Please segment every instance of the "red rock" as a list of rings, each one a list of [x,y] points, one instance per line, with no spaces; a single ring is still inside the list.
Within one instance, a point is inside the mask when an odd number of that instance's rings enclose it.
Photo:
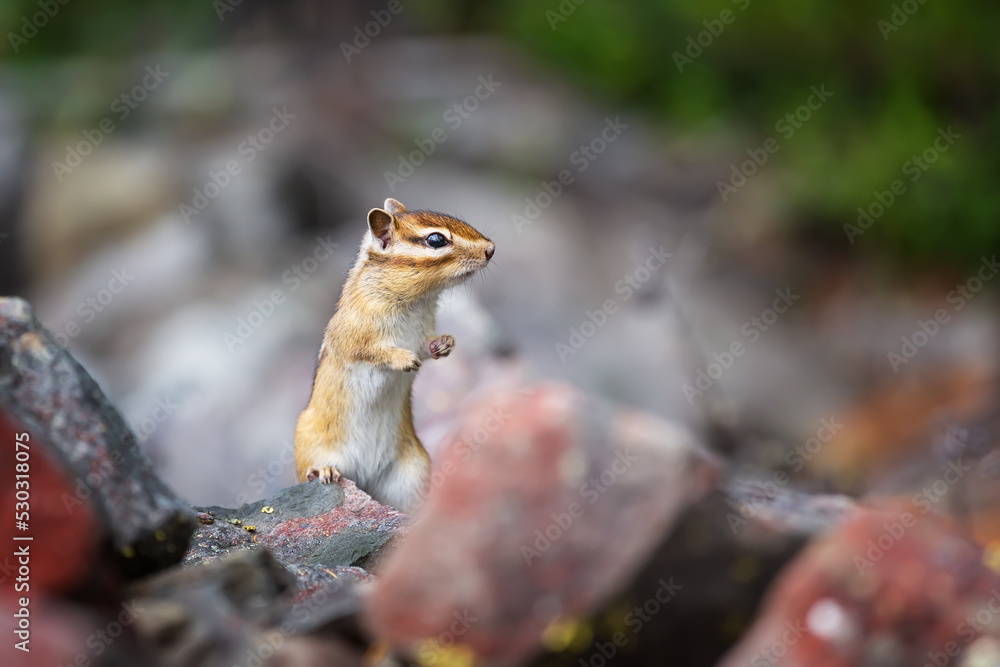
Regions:
[[[986,634],[994,641],[1000,636],[1000,578],[983,564],[983,553],[951,520],[939,515],[924,513],[920,507],[902,503],[891,507],[856,510],[844,525],[809,547],[785,571],[771,593],[763,613],[750,633],[721,663],[722,667],[743,665],[849,667],[864,665],[907,666],[931,664],[960,665],[959,655]],[[979,620],[983,625],[976,626],[976,614],[990,616]]]
[[[26,547],[29,552],[28,575],[31,592],[37,595],[77,592],[89,581],[93,581],[99,570],[99,545],[105,534],[92,509],[87,505],[66,504],[63,497],[74,492],[71,484],[62,471],[47,458],[47,445],[13,425],[7,416],[0,410],[0,470],[8,478],[0,481],[0,510],[4,519],[0,524],[0,541],[4,546],[0,560],[0,597],[20,598],[23,593],[16,590],[19,565],[15,550]],[[14,517],[23,511],[15,494],[27,490],[27,530],[18,530]],[[28,477],[28,489],[15,488],[19,452],[23,460],[25,451]],[[15,537],[31,537],[31,541],[15,541]],[[18,437],[24,441],[25,448],[17,448]]]
[[[120,571],[127,576],[140,576],[180,561],[196,522],[187,505],[156,475],[127,424],[87,372],[38,322],[27,302],[16,298],[0,298],[0,406],[19,427],[30,432],[72,483],[72,489],[60,495],[60,502],[82,511],[85,506],[93,511],[103,524],[103,537],[115,548]]]
[[[427,650],[429,640],[441,646],[460,645],[487,665],[517,664],[537,651],[543,631],[556,620],[584,618],[628,581],[670,529],[679,513],[715,483],[716,467],[681,430],[653,417],[635,412],[618,412],[592,403],[571,388],[550,384],[514,394],[498,394],[468,413],[434,465],[433,490],[402,544],[389,556],[380,577],[366,601],[367,626],[398,649],[411,652]]]
[[[410,517],[374,500],[349,480],[342,479],[336,484],[326,485],[315,482],[301,483],[281,490],[270,498],[249,503],[237,508],[208,507],[195,509],[202,517],[183,560],[185,565],[214,561],[233,551],[267,547],[285,567],[295,572],[312,572],[318,569],[356,566],[370,568],[377,563],[387,545],[404,532]],[[311,585],[306,574],[302,574],[300,584],[307,587]]]
[[[9,598],[0,599],[0,633],[5,638],[0,644],[0,665],[7,667],[58,667],[63,666],[116,667],[122,665],[159,665],[136,642],[132,631],[135,615],[122,615],[131,613],[132,608],[129,604],[97,607],[85,607],[73,602],[55,598],[33,589],[29,605],[30,621],[27,652],[17,647],[24,640],[14,633],[21,630],[20,619],[15,616],[21,609],[20,604]]]

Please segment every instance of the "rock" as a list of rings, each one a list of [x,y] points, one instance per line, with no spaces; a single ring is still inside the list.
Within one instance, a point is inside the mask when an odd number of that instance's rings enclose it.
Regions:
[[[249,550],[262,546],[271,550],[278,561],[296,573],[304,590],[314,587],[317,575],[339,567],[375,567],[391,541],[402,533],[409,521],[406,516],[373,500],[349,480],[343,479],[338,484],[328,485],[306,482],[282,490],[271,498],[250,503],[235,509],[217,507],[195,508],[202,518],[184,560],[185,565],[215,560],[232,551]]]
[[[27,530],[21,530],[15,522],[17,493],[13,480],[0,486],[0,510],[11,519],[0,524],[0,539],[8,546],[0,558],[0,629],[9,640],[0,643],[0,664],[12,667],[40,665],[77,665],[78,656],[83,656],[92,667],[113,667],[147,662],[147,656],[138,650],[128,632],[115,626],[117,611],[110,613],[118,604],[120,592],[119,575],[102,546],[107,534],[91,505],[67,506],[63,500],[74,493],[73,484],[47,454],[52,448],[34,434],[25,442],[23,430],[16,428],[0,408],[0,469],[10,474],[28,474],[28,494]],[[116,639],[110,646],[94,633],[105,628],[116,634]],[[28,465],[28,473],[17,473],[16,465]],[[16,445],[20,440],[27,448]],[[30,541],[14,539],[30,537]]]
[[[137,665],[160,667],[153,655],[139,647],[131,632],[131,618],[124,616],[127,625],[119,622],[119,615],[123,613],[123,607],[97,609],[62,600],[56,600],[31,589],[29,653],[15,647],[21,641],[14,632],[20,620],[13,616],[20,609],[13,600],[0,599],[0,629],[6,640],[0,644],[0,663],[7,667],[75,667],[83,665],[90,667],[133,667]]]
[[[801,665],[906,667],[926,664],[966,666],[996,663],[1000,641],[1000,577],[984,564],[983,552],[949,519],[907,502],[855,510],[844,524],[809,547],[781,576],[752,631],[719,665],[723,667],[760,664],[788,667]],[[995,657],[981,663],[986,653]]]
[[[771,582],[813,534],[830,528],[851,505],[842,497],[808,497],[801,493],[769,488],[765,497],[758,486],[742,480],[727,482],[685,510],[652,555],[616,596],[590,617],[546,634],[546,653],[532,664],[542,667],[573,667],[608,664],[662,665],[664,655],[671,655],[671,663],[691,667],[713,667],[746,630]]]
[[[17,550],[26,546],[30,556],[30,584],[33,590],[54,594],[80,594],[88,585],[107,578],[108,573],[101,562],[100,545],[105,533],[93,508],[89,505],[67,506],[63,500],[74,493],[73,485],[63,472],[45,455],[49,446],[35,435],[27,434],[16,427],[0,408],[0,468],[13,477],[16,465],[27,465],[27,474],[29,511],[25,513],[24,529],[14,519],[22,513],[16,511],[16,492],[24,487],[15,488],[14,478],[0,486],[0,507],[10,519],[0,524],[0,539],[10,547],[0,557],[0,597],[8,595],[15,599],[19,597],[11,580],[17,573]],[[32,538],[30,542],[14,540],[26,536]],[[72,560],[65,557],[66,553],[74,554]]]
[[[782,472],[774,472],[769,479],[749,474],[729,479],[721,486],[731,507],[723,519],[733,533],[738,534],[744,530],[759,533],[763,531],[807,538],[811,538],[829,529],[845,519],[856,506],[854,501],[844,495],[813,495],[788,488],[789,476]]]
[[[653,417],[632,411],[618,412],[592,403],[565,385],[547,384],[520,392],[495,395],[467,414],[436,464],[431,493],[407,537],[389,557],[366,603],[367,627],[401,651],[419,654],[422,662],[449,652],[484,665],[518,664],[538,652],[547,631],[589,616],[627,583],[671,528],[681,512],[705,494],[717,478],[717,465],[683,430]]]
[[[89,374],[37,322],[28,303],[18,298],[0,298],[0,406],[19,429],[26,429],[49,456],[62,468],[73,490],[59,498],[68,509],[93,507],[114,549],[120,571],[128,577],[149,573],[180,561],[195,523],[189,509],[158,477],[136,443],[135,436]]]
[[[321,603],[314,589],[309,602],[301,602],[295,576],[279,563],[266,548],[232,553],[222,558],[181,569],[174,569],[132,586],[140,612],[136,617],[137,634],[146,648],[154,651],[165,667],[227,667],[234,664],[316,664],[317,656],[341,655],[350,664],[357,661],[356,652],[342,643],[328,639],[321,644],[298,636],[304,632],[318,629],[356,613],[358,604],[352,583],[368,578],[343,571],[328,571],[327,580],[334,583],[323,588]]]
[[[363,662],[361,652],[356,648],[348,645],[341,640],[329,639],[316,639],[308,637],[301,638],[295,637],[289,639],[286,643],[276,654],[274,663],[283,667],[323,667],[327,666],[348,667],[360,667],[371,663]]]

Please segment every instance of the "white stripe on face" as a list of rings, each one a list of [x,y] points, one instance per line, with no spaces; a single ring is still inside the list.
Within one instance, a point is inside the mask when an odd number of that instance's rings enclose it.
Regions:
[[[424,244],[418,245],[408,242],[394,243],[390,249],[394,255],[413,258],[435,258],[440,257],[445,253],[450,251],[453,247],[452,245],[445,246],[441,248],[432,248]],[[423,240],[436,233],[440,234],[451,242],[452,236],[450,230],[438,228],[427,228],[420,231],[420,238]]]

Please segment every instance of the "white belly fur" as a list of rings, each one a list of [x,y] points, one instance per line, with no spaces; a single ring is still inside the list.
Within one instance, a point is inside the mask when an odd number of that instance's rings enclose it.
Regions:
[[[398,371],[365,363],[351,363],[347,367],[349,393],[352,397],[347,436],[343,447],[338,448],[337,460],[327,462],[379,501],[396,500],[398,486],[403,483],[410,487],[412,481],[398,479],[402,471],[392,470],[398,458],[397,450],[404,405],[417,373]],[[428,339],[434,335],[436,298],[422,307],[400,316],[393,329],[394,335],[389,344],[412,351],[423,359],[426,355],[424,348]]]
[[[338,467],[345,476],[354,480],[363,488],[376,483],[396,459],[400,425],[404,402],[414,379],[415,374],[374,367],[368,364],[353,364],[348,368],[349,384],[354,398],[349,420],[347,440],[340,453],[344,459]]]

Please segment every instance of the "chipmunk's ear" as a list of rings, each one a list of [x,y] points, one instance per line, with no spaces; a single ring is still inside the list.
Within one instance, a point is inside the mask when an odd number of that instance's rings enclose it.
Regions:
[[[382,249],[387,249],[392,242],[395,222],[393,215],[385,210],[377,208],[373,208],[368,215],[368,224],[373,237],[381,243]]]
[[[384,209],[393,215],[406,212],[407,210],[405,206],[400,202],[392,198],[387,198],[384,203]]]

